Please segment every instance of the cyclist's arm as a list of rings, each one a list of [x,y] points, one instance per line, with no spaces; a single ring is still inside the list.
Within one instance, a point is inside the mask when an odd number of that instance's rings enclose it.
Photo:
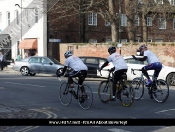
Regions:
[[[147,59],[147,56],[145,56],[142,58],[136,58],[133,54],[132,56],[135,60],[144,61]]]
[[[64,66],[62,74],[63,76],[67,68],[67,66]]]
[[[101,70],[106,66],[107,66],[109,62],[107,61],[100,67],[100,71]]]

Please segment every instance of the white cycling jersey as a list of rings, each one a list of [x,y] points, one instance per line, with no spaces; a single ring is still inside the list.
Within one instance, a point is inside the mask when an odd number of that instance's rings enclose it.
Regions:
[[[76,56],[71,56],[67,58],[65,62],[65,66],[71,67],[73,70],[77,71],[84,70],[88,70],[87,66],[86,66],[80,58]]]
[[[155,63],[156,62],[160,62],[160,61],[156,56],[154,53],[149,50],[145,50],[147,51],[144,51],[144,56],[147,56],[147,60],[148,64]]]
[[[108,62],[112,62],[115,68],[115,72],[116,71],[123,69],[128,69],[128,67],[124,59],[121,55],[117,53],[114,53],[112,54],[107,58]]]

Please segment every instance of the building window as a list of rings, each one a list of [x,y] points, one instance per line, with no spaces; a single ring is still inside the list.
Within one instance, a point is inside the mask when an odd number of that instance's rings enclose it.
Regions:
[[[163,4],[163,0],[154,0],[155,2],[155,3],[159,4]]]
[[[169,0],[170,5],[174,5],[174,0]]]
[[[7,12],[7,26],[10,26],[10,12]]]
[[[127,39],[121,39],[121,43],[126,43],[127,41]]]
[[[35,9],[35,23],[38,23],[38,11],[39,10]]]
[[[164,18],[159,18],[159,29],[166,29],[166,19]]]
[[[109,21],[105,21],[105,26],[110,26],[110,22]]]
[[[139,17],[137,16],[135,16],[135,26],[139,26]]]
[[[19,25],[19,15],[18,11],[15,11],[15,14],[16,24]]]
[[[68,50],[72,52],[73,55],[73,46],[68,46]]]
[[[155,42],[163,42],[162,39],[156,39]]]
[[[28,10],[25,10],[25,15],[24,13],[25,17],[27,23],[28,21]]]
[[[89,43],[97,43],[97,40],[95,39],[89,39]]]
[[[147,26],[152,26],[152,18],[151,17],[147,17]]]
[[[90,13],[88,17],[88,25],[97,25],[97,13]]]
[[[175,30],[175,18],[173,18],[173,30]]]
[[[127,18],[125,14],[121,14],[121,20],[120,18],[121,22],[121,26],[127,26]]]
[[[0,11],[0,27],[2,23],[2,13]]]

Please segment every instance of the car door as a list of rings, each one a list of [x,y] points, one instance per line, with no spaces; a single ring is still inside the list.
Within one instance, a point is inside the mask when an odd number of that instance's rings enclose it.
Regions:
[[[42,66],[40,71],[42,72],[40,73],[53,73],[52,64],[53,64],[50,59],[43,57],[42,56],[41,61]]]
[[[133,58],[129,58],[124,60],[126,61],[126,62],[128,66],[127,76],[127,80],[132,80],[136,77],[140,77],[141,73],[141,71],[135,71],[135,74],[137,75],[135,75],[131,73],[131,69],[142,69],[142,67],[143,67],[148,64],[147,63],[146,61],[140,61],[136,60]],[[149,75],[153,75],[153,70],[149,70],[148,73]]]
[[[40,62],[40,58],[38,57],[31,57],[28,62],[29,62],[29,68],[30,72],[39,73],[40,71],[40,66],[41,66]]]
[[[88,75],[86,76],[93,77],[97,77],[97,70],[99,66],[97,59],[98,58],[86,58],[84,61],[85,65],[86,64],[88,68]]]

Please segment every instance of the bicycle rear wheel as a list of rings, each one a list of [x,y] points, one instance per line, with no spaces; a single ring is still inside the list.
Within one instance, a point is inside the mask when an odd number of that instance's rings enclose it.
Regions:
[[[133,89],[131,84],[127,82],[124,82],[120,87],[120,88],[118,92],[120,101],[123,106],[128,107],[132,105],[134,101],[135,94],[134,93],[134,89]]]
[[[134,91],[135,95],[134,99],[137,100],[139,100],[141,97],[142,99],[142,97],[144,93],[144,83],[140,81],[142,79],[138,77],[136,78],[134,78],[131,83],[132,87]]]
[[[59,92],[59,97],[60,101],[63,105],[67,106],[71,103],[72,99],[72,95],[69,91],[69,87],[68,83],[65,82],[61,84]]]
[[[152,91],[152,95],[155,101],[159,103],[163,103],[168,99],[169,95],[169,87],[166,81],[160,79],[156,81],[157,85],[157,88],[156,86],[152,86],[151,91]]]
[[[90,108],[92,106],[93,100],[93,94],[91,88],[87,85],[81,85],[84,87],[79,88],[78,91],[78,100],[79,104],[81,107],[82,108],[86,110]]]
[[[108,103],[111,97],[112,93],[112,82],[104,81],[102,81],[99,86],[98,89],[98,95],[100,100],[104,103]]]

